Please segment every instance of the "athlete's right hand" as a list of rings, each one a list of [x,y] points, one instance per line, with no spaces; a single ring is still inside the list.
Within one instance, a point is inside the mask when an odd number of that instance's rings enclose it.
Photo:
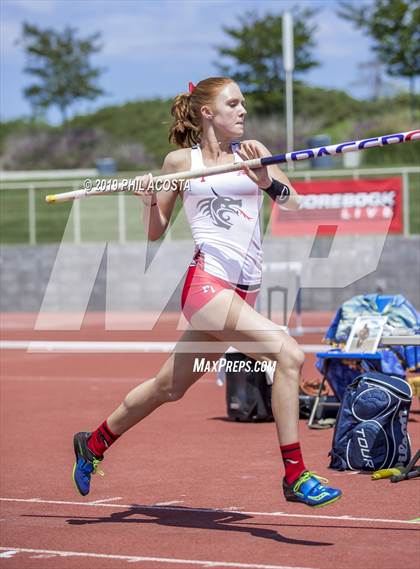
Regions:
[[[138,176],[134,178],[135,183],[134,187],[133,194],[138,195],[146,205],[151,205],[157,202],[155,193],[153,189],[153,177],[151,173],[149,173],[142,176]]]

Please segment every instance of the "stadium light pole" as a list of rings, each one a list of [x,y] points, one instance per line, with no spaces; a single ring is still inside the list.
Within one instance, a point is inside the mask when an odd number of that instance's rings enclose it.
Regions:
[[[287,152],[291,152],[294,147],[293,102],[293,81],[294,59],[293,17],[290,11],[284,11],[282,18],[282,38],[283,66],[285,73],[286,97],[285,96],[286,112],[286,140]],[[293,169],[293,164],[289,164],[289,169]]]

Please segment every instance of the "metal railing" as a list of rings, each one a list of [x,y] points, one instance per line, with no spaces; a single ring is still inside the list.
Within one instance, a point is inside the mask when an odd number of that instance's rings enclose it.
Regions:
[[[68,191],[82,188],[80,176],[85,175],[91,178],[93,170],[75,170],[65,174],[67,178],[57,178],[53,180],[42,181],[38,178],[50,178],[57,176],[58,172],[24,172],[20,174],[15,172],[9,178],[6,172],[0,172],[0,191],[27,191],[27,226],[30,245],[38,244],[37,233],[37,219],[36,192],[43,190],[48,190],[50,194],[52,190]],[[410,210],[410,174],[420,174],[420,167],[410,166],[395,168],[362,168],[352,169],[316,170],[288,171],[287,175],[292,179],[302,179],[308,182],[315,178],[351,178],[356,180],[362,177],[396,175],[402,177],[403,197],[403,234],[406,236],[410,234],[409,220]],[[123,194],[117,194],[118,242],[123,243],[127,241],[127,215],[125,201]],[[72,203],[73,229],[73,242],[82,243],[82,227],[80,207],[80,201],[76,200]],[[22,177],[32,178],[30,181],[14,181]],[[118,173],[118,178],[129,177],[127,173]],[[71,176],[78,179],[67,179]],[[0,211],[0,218],[4,215]]]

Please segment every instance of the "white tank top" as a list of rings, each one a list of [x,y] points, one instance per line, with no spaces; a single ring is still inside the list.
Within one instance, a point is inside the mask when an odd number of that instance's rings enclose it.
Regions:
[[[190,189],[183,193],[184,208],[190,225],[202,268],[207,272],[226,281],[242,285],[259,285],[261,281],[261,270],[262,256],[260,222],[259,214],[263,199],[262,192],[254,182],[242,171],[228,173],[190,180]],[[196,146],[191,149],[191,170],[204,167],[200,146]],[[242,161],[241,157],[234,151],[234,162]]]

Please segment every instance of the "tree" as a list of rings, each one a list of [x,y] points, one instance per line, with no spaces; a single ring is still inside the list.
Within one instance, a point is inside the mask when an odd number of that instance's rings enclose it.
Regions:
[[[282,59],[282,15],[267,15],[260,17],[254,12],[249,12],[239,18],[239,27],[223,27],[229,37],[234,40],[234,46],[217,46],[219,55],[233,59],[232,65],[216,62],[217,67],[222,73],[231,77],[239,84],[245,93],[258,93],[258,104],[257,111],[268,113],[279,109],[279,99],[283,101],[284,81],[284,75]],[[295,72],[302,73],[319,64],[312,56],[312,51],[315,45],[313,35],[316,27],[309,22],[315,11],[308,9],[301,10],[294,7],[293,11],[294,25],[294,38]]]
[[[100,33],[96,33],[83,39],[76,38],[77,30],[67,26],[61,34],[53,29],[42,29],[24,22],[22,30],[22,37],[20,41],[23,45],[26,53],[27,61],[24,71],[38,78],[38,82],[24,88],[24,96],[29,100],[34,112],[57,105],[61,113],[63,122],[67,121],[69,107],[78,100],[86,99],[93,100],[104,92],[95,83],[102,70],[91,66],[89,59],[92,54],[97,52],[102,48],[99,44]]]
[[[392,76],[408,78],[410,83],[410,91],[413,101],[415,92],[414,85],[415,77],[420,74],[420,0],[374,0],[369,3],[357,5],[351,2],[342,0],[340,4],[338,15],[353,22],[355,26],[366,31],[374,42],[373,49],[381,62],[385,64],[387,73]]]

